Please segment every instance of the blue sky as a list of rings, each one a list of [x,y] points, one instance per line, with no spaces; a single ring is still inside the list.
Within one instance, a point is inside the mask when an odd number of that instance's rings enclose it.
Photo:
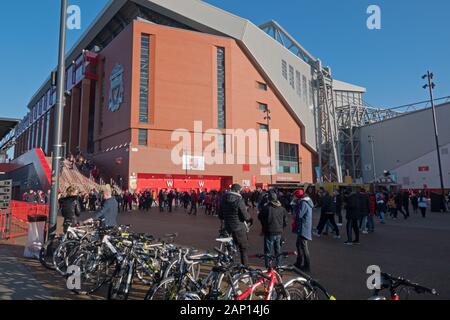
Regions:
[[[332,67],[335,78],[363,86],[369,89],[365,100],[373,106],[392,107],[427,99],[427,92],[420,87],[424,84],[421,78],[428,68],[434,71],[437,85],[436,97],[450,96],[450,27],[448,16],[450,9],[450,0],[345,0],[341,1],[329,0],[207,0],[212,4],[259,24],[274,19],[286,29],[310,52],[321,59],[324,64]],[[35,92],[49,75],[50,70],[56,66],[57,57],[59,1],[51,0],[3,1],[0,13],[0,39],[1,43],[0,58],[0,117],[23,117],[26,112],[26,105]],[[68,49],[72,46],[107,2],[107,0],[69,0],[70,4],[80,5],[82,12],[82,31],[68,31]],[[366,29],[367,7],[372,4],[380,5],[382,12],[382,29],[373,31]]]

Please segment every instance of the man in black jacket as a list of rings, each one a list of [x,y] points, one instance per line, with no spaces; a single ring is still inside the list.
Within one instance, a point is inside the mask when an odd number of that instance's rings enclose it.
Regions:
[[[247,253],[249,245],[247,232],[249,231],[246,223],[253,224],[253,220],[248,212],[243,197],[239,194],[242,188],[239,184],[234,184],[229,192],[224,195],[220,206],[219,215],[219,219],[224,221],[224,225],[227,232],[231,234],[236,245],[239,248],[241,257],[241,264],[248,266],[248,257]]]
[[[320,237],[322,233],[323,229],[324,229],[328,222],[330,223],[335,232],[335,238],[340,239],[339,229],[335,221],[336,206],[333,199],[327,191],[322,191],[322,200],[321,215],[319,223],[317,228],[317,232],[315,235]]]
[[[279,256],[281,253],[281,246],[283,230],[287,227],[288,214],[286,210],[278,199],[277,195],[274,191],[270,191],[268,195],[268,203],[263,208],[259,214],[258,217],[262,225],[262,231],[264,235],[264,244],[265,264],[267,269],[271,267],[269,258],[272,254],[272,250],[274,247],[274,252],[276,259],[276,265],[279,266]]]
[[[349,190],[346,192],[345,201],[346,217],[347,223],[346,227],[347,233],[347,241],[344,243],[347,245],[359,244],[359,228],[358,224],[359,216],[358,194]],[[352,230],[355,234],[355,238],[353,241],[353,237]]]

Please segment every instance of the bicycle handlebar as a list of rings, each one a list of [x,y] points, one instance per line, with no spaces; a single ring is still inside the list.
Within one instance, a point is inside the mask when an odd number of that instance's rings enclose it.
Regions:
[[[437,291],[434,289],[428,288],[424,286],[414,283],[409,280],[402,277],[396,277],[386,273],[382,273],[382,276],[386,279],[392,282],[394,282],[390,285],[394,288],[401,286],[413,288],[418,294],[423,294],[427,293],[433,295],[439,295]]]
[[[265,259],[266,257],[270,259],[268,260],[274,260],[280,258],[286,258],[290,256],[296,256],[297,254],[297,252],[284,252],[276,256],[273,255],[259,254],[254,255],[250,256],[250,258],[255,259]]]

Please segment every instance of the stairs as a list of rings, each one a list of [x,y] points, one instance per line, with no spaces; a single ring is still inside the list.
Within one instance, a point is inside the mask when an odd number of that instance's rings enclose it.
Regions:
[[[64,160],[62,166],[60,177],[60,190],[63,192],[70,186],[76,187],[80,192],[85,193],[89,193],[92,189],[101,190],[101,185],[83,175],[74,164],[73,169],[70,161]]]

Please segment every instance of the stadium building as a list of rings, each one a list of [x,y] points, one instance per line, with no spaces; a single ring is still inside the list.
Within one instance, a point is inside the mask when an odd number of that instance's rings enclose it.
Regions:
[[[384,172],[388,171],[392,176],[394,181],[406,189],[429,189],[440,193],[441,186],[432,111],[429,107],[423,109],[398,115],[389,119],[361,127],[359,133],[361,142],[361,156],[363,167],[362,173],[365,182],[379,181],[384,179]],[[450,192],[450,127],[447,122],[450,117],[450,103],[445,102],[436,106],[436,116],[440,142],[440,151],[444,189]],[[449,96],[446,100],[450,100]]]
[[[93,160],[106,180],[112,179],[118,184],[134,190],[147,188],[206,189],[219,189],[235,182],[251,187],[273,183],[287,183],[314,182],[318,177],[315,168],[322,159],[317,155],[326,142],[317,129],[323,120],[317,114],[322,102],[328,99],[321,87],[333,90],[332,96],[360,101],[366,89],[340,81],[328,84],[322,83],[321,73],[331,74],[330,68],[325,68],[278,24],[274,22],[258,26],[247,20],[198,0],[115,0],[110,2],[66,56],[66,100],[64,109],[63,138],[67,154],[80,152]],[[190,133],[193,141],[196,135],[213,128],[221,132],[216,138],[223,154],[235,147],[236,142],[228,140],[227,129],[258,130],[279,129],[279,141],[273,141],[277,171],[274,175],[261,175],[262,164],[252,162],[249,144],[244,148],[246,163],[207,165],[202,154],[190,149],[183,150],[183,164],[172,163],[172,152],[177,143],[171,140],[173,133],[184,129]],[[51,157],[56,94],[49,78],[32,98],[28,106],[29,112],[15,129],[14,163],[26,165],[42,160],[42,155],[30,156],[38,147],[46,157]],[[38,176],[48,177],[48,165],[35,169]],[[202,122],[202,132],[196,131],[195,121]],[[286,38],[292,43],[288,46],[281,38]]]

